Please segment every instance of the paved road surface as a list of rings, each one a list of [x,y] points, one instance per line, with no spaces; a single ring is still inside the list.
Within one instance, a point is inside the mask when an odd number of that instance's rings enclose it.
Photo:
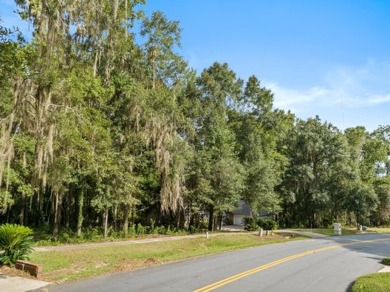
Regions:
[[[130,291],[209,291],[214,288],[220,291],[265,291],[269,292],[292,291],[346,291],[353,281],[361,275],[378,271],[384,266],[379,263],[383,257],[390,255],[390,235],[362,235],[358,236],[328,237],[263,246],[168,264],[152,268],[129,272],[119,273],[56,286],[50,286],[41,291]]]

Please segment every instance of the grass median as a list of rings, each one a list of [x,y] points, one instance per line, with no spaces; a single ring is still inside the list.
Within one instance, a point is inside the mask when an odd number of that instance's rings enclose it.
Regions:
[[[363,291],[366,292],[382,292],[389,291],[390,283],[390,273],[376,273],[372,274],[369,274],[358,278],[353,285],[350,291],[353,292]]]
[[[185,238],[173,241],[164,241],[138,244],[118,245],[113,244],[112,246],[75,247],[71,249],[58,250],[54,251],[38,251],[33,253],[31,257],[31,261],[42,266],[42,272],[39,278],[43,280],[54,282],[60,282],[73,281],[84,278],[120,271],[126,271],[153,266],[174,261],[213,254],[228,251],[274,243],[279,243],[299,239],[303,239],[305,237],[292,237],[277,235],[260,237],[253,234],[223,234],[207,238],[203,237],[199,238]]]
[[[377,273],[365,275],[358,278],[354,283],[350,290],[350,292],[356,292],[360,291],[369,292],[382,292],[389,291],[390,283],[390,273],[388,272],[383,272],[381,273]],[[390,257],[389,257],[382,259],[381,263],[387,266],[390,266]]]

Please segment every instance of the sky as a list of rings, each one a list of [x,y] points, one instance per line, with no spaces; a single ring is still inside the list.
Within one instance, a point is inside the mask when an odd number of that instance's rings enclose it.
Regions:
[[[261,85],[270,89],[274,94],[274,106],[281,109],[290,110],[298,117],[304,119],[318,115],[322,120],[331,123],[342,130],[359,125],[365,126],[367,130],[372,131],[380,125],[390,125],[390,1],[383,0],[149,0],[143,8],[149,16],[152,11],[159,10],[165,13],[168,19],[179,21],[182,29],[182,48],[178,51],[198,73],[216,61],[229,64],[230,68],[243,80],[254,74],[260,79]],[[9,26],[18,24],[18,18],[11,14],[13,0],[0,0],[0,16],[3,20],[2,25]]]

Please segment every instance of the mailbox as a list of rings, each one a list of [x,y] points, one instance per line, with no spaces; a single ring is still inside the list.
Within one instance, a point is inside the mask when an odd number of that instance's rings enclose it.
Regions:
[[[342,233],[341,223],[334,223],[334,234],[337,235],[341,235]]]

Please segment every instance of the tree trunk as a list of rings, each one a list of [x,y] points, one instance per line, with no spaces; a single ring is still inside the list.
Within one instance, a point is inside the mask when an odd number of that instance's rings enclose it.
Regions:
[[[176,223],[175,221],[176,225],[176,230],[179,230],[180,229],[181,215],[182,214],[181,210],[179,210],[176,215]]]
[[[66,209],[65,216],[65,225],[66,229],[68,229],[70,224],[72,208],[72,195],[70,191],[69,191],[66,198],[66,206],[65,211]]]
[[[25,198],[23,195],[21,202],[22,200],[22,202],[21,206],[22,204],[21,210],[19,216],[19,224],[22,225],[26,225],[24,224],[25,222]]]
[[[113,226],[115,227],[113,227],[116,232],[117,230],[117,221],[118,205],[116,204],[114,205],[113,216]]]
[[[83,215],[82,210],[83,212],[84,198],[84,192],[82,189],[79,194],[78,201],[78,209],[77,226],[77,235],[80,236],[81,236],[82,230],[82,226],[84,218]]]
[[[184,228],[188,230],[191,224],[193,219],[192,218],[190,209],[191,211],[191,209],[189,204],[186,209],[185,207],[183,215],[184,216],[183,220],[184,220],[183,224]]]
[[[128,236],[128,232],[129,220],[130,212],[131,208],[130,205],[126,204],[123,211],[124,213],[123,224],[123,228],[124,236],[126,237]]]
[[[105,239],[108,235],[108,211],[109,211],[108,207],[105,207],[103,215],[103,221],[104,233],[104,237]]]
[[[213,225],[214,221],[214,206],[210,205],[209,208],[209,216],[208,229],[209,231],[213,231],[214,223]]]
[[[41,185],[36,193],[36,205],[38,209],[38,214],[35,215],[34,220],[35,226],[38,227],[45,221],[45,215],[47,215],[47,210],[45,209],[44,208],[43,191]]]
[[[56,198],[55,209],[54,218],[53,231],[53,235],[54,237],[58,237],[60,229],[61,217],[61,209],[62,195],[60,192],[56,192]]]

